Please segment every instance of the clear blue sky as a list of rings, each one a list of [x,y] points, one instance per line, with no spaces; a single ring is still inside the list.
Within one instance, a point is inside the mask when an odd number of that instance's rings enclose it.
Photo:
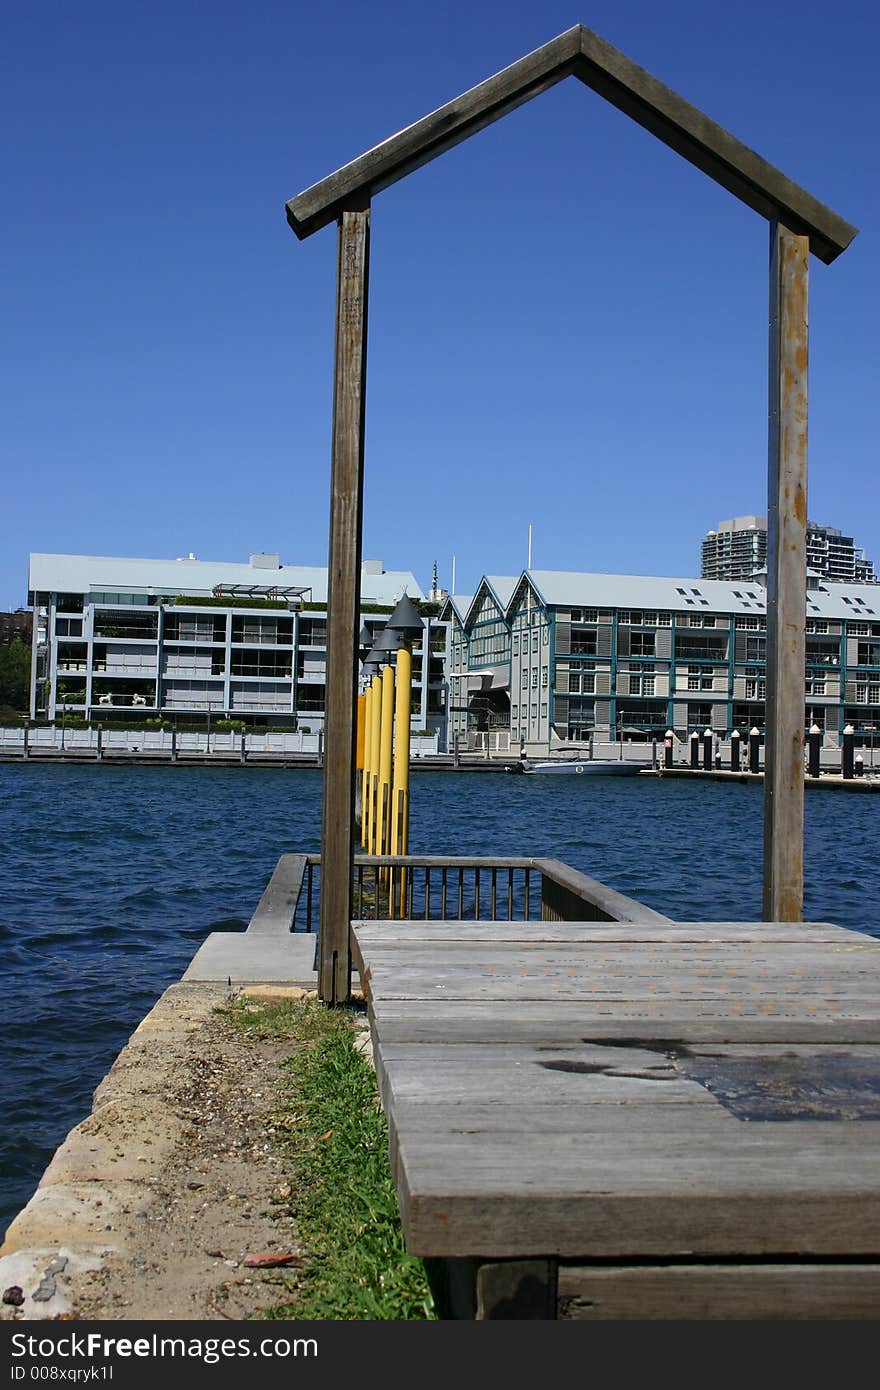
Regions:
[[[593,28],[861,229],[853,245],[831,268],[811,259],[810,518],[848,531],[880,565],[880,505],[877,486],[880,131],[880,7],[872,0],[804,0],[795,10],[774,0],[630,0],[338,3],[42,2],[6,7],[0,93],[4,137],[2,453],[0,608],[24,604],[29,550],[244,561],[255,550],[279,550],[287,563],[326,564],[336,240],[333,226],[300,244],[285,224],[284,201],[351,158],[579,21]],[[457,589],[470,592],[482,573],[519,572],[532,523],[534,567],[668,574],[698,573],[700,536],[720,519],[766,507],[767,223],[578,83],[569,80],[380,195],[373,205],[364,554],[413,571],[427,588],[435,558],[445,587],[457,556]]]

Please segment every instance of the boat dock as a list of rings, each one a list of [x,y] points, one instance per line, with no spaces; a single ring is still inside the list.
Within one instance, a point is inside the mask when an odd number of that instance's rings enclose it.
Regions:
[[[356,859],[351,951],[366,999],[379,1092],[389,1127],[391,1162],[407,1249],[426,1261],[441,1317],[486,1320],[874,1319],[880,1306],[880,939],[827,924],[677,923],[554,859],[361,856]],[[160,1180],[186,1130],[165,1074],[173,1058],[188,1055],[206,1019],[230,988],[281,994],[316,987],[316,934],[291,928],[316,922],[322,856],[283,854],[245,933],[213,932],[137,1031],[95,1096],[95,1110],[60,1147],[33,1197],[9,1228],[0,1258],[5,1280],[24,1288],[20,1319],[68,1316],[84,1291],[113,1287],[113,1270],[136,1261],[142,1223],[164,1198]],[[106,1300],[99,1316],[141,1318],[151,1285],[134,1280],[137,1296],[123,1309]],[[208,1128],[193,1170],[212,1169],[215,1142]],[[171,1270],[162,1287],[170,1316],[182,1316]],[[41,1302],[47,1271],[60,1267],[49,1302]],[[396,901],[407,917],[388,918],[388,904]],[[175,1243],[173,1207],[166,1234]]]

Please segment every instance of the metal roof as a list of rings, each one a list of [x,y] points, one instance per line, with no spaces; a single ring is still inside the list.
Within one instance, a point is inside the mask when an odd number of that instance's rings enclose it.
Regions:
[[[151,594],[211,596],[217,584],[226,585],[310,589],[313,602],[326,603],[328,569],[321,567],[282,565],[271,569],[244,563],[179,559],[175,560],[31,553],[29,567],[29,590],[33,592],[131,592]],[[423,591],[411,571],[388,571],[378,574],[361,569],[361,602],[394,606],[406,591],[411,597],[424,598]]]
[[[467,612],[473,600],[473,595],[456,594],[458,595],[447,595],[443,602],[439,615],[440,620],[448,620],[451,615],[447,611],[448,607],[452,608],[452,613],[463,627]]]
[[[549,607],[584,607],[738,614],[766,614],[767,592],[757,581],[719,581],[702,579],[533,570],[524,573],[540,600]],[[880,620],[880,585],[836,583],[828,582],[807,590],[807,617]]]

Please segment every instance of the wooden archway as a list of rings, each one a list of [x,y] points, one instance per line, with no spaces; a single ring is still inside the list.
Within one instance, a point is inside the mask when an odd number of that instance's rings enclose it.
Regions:
[[[319,994],[330,1003],[350,994],[349,937],[353,851],[359,590],[361,562],[370,204],[376,194],[568,76],[579,79],[767,219],[770,224],[770,286],[767,657],[767,727],[764,800],[764,920],[800,921],[803,907],[803,716],[805,652],[808,305],[808,255],[830,264],[851,243],[856,229],[697,109],[592,32],[579,24],[370,150],[287,202],[288,223],[301,240],[334,220],[339,224],[328,595],[327,693],[322,846]]]

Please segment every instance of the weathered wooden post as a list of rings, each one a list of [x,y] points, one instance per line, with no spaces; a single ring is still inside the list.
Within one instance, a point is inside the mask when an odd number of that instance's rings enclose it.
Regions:
[[[741,736],[737,730],[733,730],[730,741],[730,765],[731,771],[740,772],[741,748]]]
[[[326,750],[324,779],[318,980],[318,996],[329,1004],[344,1002],[350,997],[351,969],[350,942],[354,840],[354,795],[357,677],[361,558],[370,210],[368,198],[339,214],[328,582],[327,668],[325,722]]]
[[[703,744],[703,767],[704,771],[711,771],[713,767],[713,732],[711,728],[704,729],[702,742]]]
[[[807,409],[809,236],[794,233],[777,218],[770,223],[769,457],[768,470],[768,562],[766,674],[767,684],[764,802],[764,858],[763,913],[765,921],[801,921],[803,914],[803,758],[807,495]]]

